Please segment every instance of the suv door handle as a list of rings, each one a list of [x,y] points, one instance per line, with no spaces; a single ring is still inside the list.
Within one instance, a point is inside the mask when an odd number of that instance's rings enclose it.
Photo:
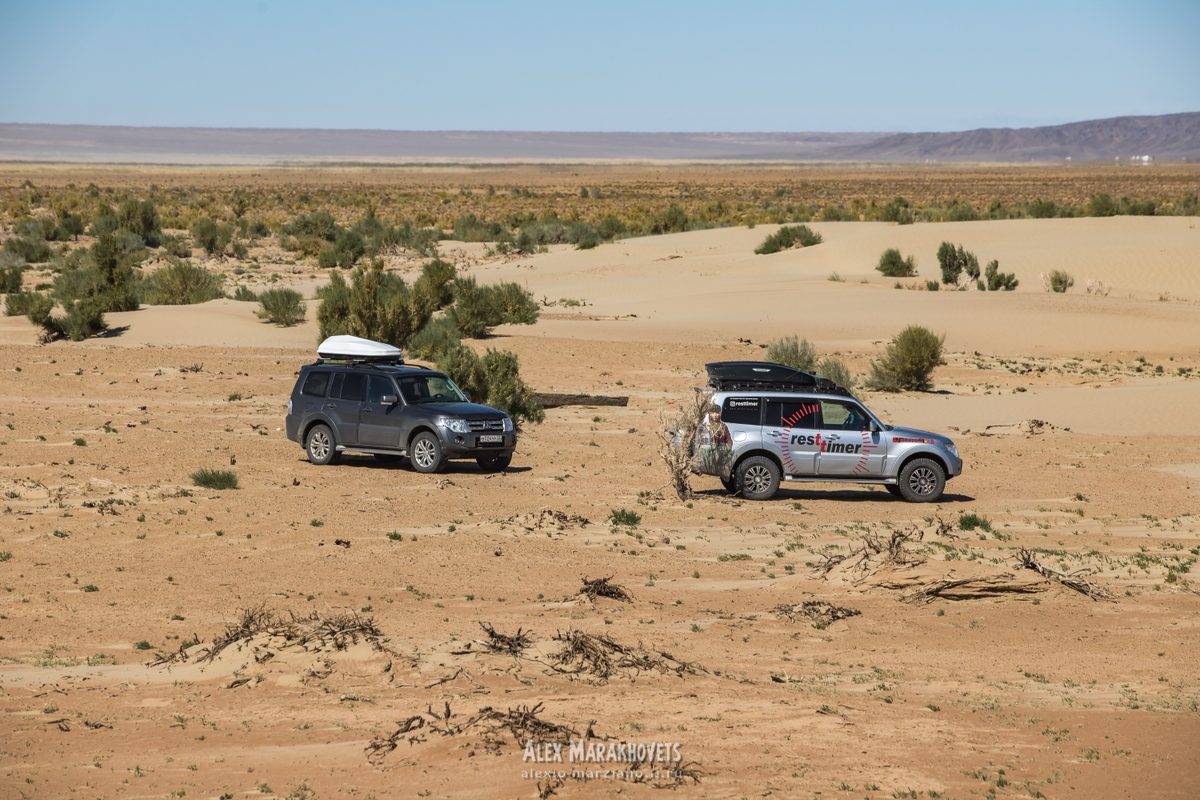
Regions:
[[[327,407],[332,409],[336,409],[337,407],[335,403],[329,403],[328,402]]]
[[[368,406],[365,406],[361,409],[363,413],[369,413],[373,410]]]

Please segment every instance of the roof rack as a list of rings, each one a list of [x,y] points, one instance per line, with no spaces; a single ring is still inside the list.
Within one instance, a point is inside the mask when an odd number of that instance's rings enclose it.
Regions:
[[[718,391],[772,391],[776,392],[799,391],[852,397],[849,391],[820,375],[769,362],[738,361],[734,362],[712,362],[705,365],[708,375],[708,385]]]
[[[401,349],[395,346],[349,335],[338,335],[326,338],[317,348],[318,363],[329,361],[348,361],[355,364],[404,365],[403,353]]]

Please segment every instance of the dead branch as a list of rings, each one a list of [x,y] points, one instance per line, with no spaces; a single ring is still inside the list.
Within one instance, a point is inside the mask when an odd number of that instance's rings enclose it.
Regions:
[[[528,632],[518,628],[514,635],[499,634],[489,623],[479,622],[480,626],[488,636],[488,641],[476,640],[494,652],[499,652],[518,657],[532,644],[532,640]]]
[[[398,729],[385,738],[371,740],[366,749],[368,761],[374,764],[379,762],[388,754],[392,752],[398,747],[399,741],[412,731],[425,727],[426,721],[421,715],[416,715],[398,723]],[[410,745],[419,741],[423,741],[424,737],[417,735],[407,737]]]
[[[632,602],[634,598],[622,585],[611,583],[613,576],[598,579],[590,580],[586,577],[582,578],[583,584],[578,594],[585,596],[589,601],[594,603],[599,596],[624,602]]]
[[[836,606],[826,601],[805,601],[799,604],[784,604],[773,607],[772,612],[785,617],[791,622],[796,622],[796,616],[803,616],[813,621],[814,628],[823,629],[833,622],[862,614],[859,610]]]
[[[659,411],[659,423],[656,432],[658,443],[658,453],[669,473],[671,485],[680,500],[690,499],[694,494],[690,484],[690,476],[696,455],[695,446],[697,433],[710,409],[711,389],[698,389],[672,413],[664,409]]]
[[[1090,568],[1086,568],[1070,573],[1065,573],[1048,566],[1036,560],[1032,552],[1025,548],[1019,548],[1016,557],[1019,566],[1023,568],[1033,570],[1044,577],[1055,581],[1094,600],[1103,600],[1111,602],[1117,602],[1116,598],[1104,588],[1090,582],[1084,576],[1091,573]]]
[[[1013,573],[1006,572],[991,575],[962,578],[945,578],[922,584],[901,597],[903,601],[911,603],[929,603],[936,599],[959,600],[989,598],[1012,594],[1029,594],[1044,591],[1044,587],[1030,583],[1015,582]],[[878,584],[882,588],[903,590],[911,588],[911,583],[889,581]]]
[[[565,633],[556,633],[554,640],[563,643],[563,647],[549,658],[547,665],[556,672],[572,676],[581,675],[589,676],[601,683],[606,683],[611,676],[623,674],[631,678],[643,672],[656,672],[660,674],[674,674],[680,677],[686,674],[696,675],[707,671],[697,664],[676,659],[668,653],[624,645],[607,636],[597,636],[577,630],[572,630]]]

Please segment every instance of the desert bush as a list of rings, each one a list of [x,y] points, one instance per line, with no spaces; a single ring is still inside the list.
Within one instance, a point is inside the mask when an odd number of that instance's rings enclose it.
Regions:
[[[1026,211],[1031,218],[1044,219],[1057,217],[1058,209],[1055,203],[1051,201],[1044,201],[1039,198],[1028,205]]]
[[[913,224],[914,219],[909,202],[902,197],[897,197],[881,208],[879,215],[879,220],[889,222],[895,222],[902,225]]]
[[[518,424],[524,421],[540,422],[544,421],[544,409],[536,399],[532,390],[520,377],[518,357],[510,351],[499,351],[489,348],[481,359],[470,347],[460,344],[443,353],[436,361],[438,369],[446,373],[459,386],[470,393],[474,402],[486,404],[506,412]]]
[[[1015,273],[1003,273],[999,271],[999,264],[997,260],[990,261],[985,269],[984,276],[986,280],[986,287],[988,291],[1012,291],[1016,289],[1020,282],[1015,278]]]
[[[324,269],[339,267],[345,269],[352,268],[365,253],[365,241],[360,234],[352,230],[341,230],[336,236],[334,244],[321,250],[318,256],[318,266]]]
[[[28,315],[36,298],[46,296],[34,292],[18,291],[6,293],[4,316],[21,316]]]
[[[77,214],[68,214],[63,216],[59,225],[56,230],[56,238],[61,241],[65,241],[69,238],[73,240],[77,240],[79,235],[84,233],[85,227],[81,216]]]
[[[876,268],[883,276],[895,278],[904,277],[915,277],[917,273],[917,267],[915,257],[910,255],[906,260],[897,248],[889,248],[882,253]]]
[[[77,261],[78,268],[95,270],[98,274],[101,291],[104,297],[101,307],[105,311],[115,312],[135,310],[139,308],[139,298],[141,278],[137,263],[138,253],[127,253],[121,249],[114,236],[102,235],[90,248],[86,261]],[[72,269],[66,268],[55,278],[55,293],[60,301],[70,300],[79,296],[79,292],[70,290],[69,285],[72,279]],[[77,251],[68,257],[67,262],[71,263]]]
[[[309,214],[299,215],[281,229],[282,233],[298,238],[314,237],[332,243],[336,238],[340,228],[331,214],[321,211]]]
[[[923,326],[913,325],[903,330],[891,341],[882,355],[871,362],[870,371],[867,381],[867,388],[877,391],[893,392],[906,391],[928,391],[932,386],[931,377],[935,368],[943,363],[942,354],[945,336],[939,337]]]
[[[167,255],[179,258],[190,258],[192,255],[192,248],[189,242],[183,237],[171,235],[163,235],[161,245],[163,252]]]
[[[459,217],[455,222],[452,235],[455,240],[466,242],[495,242],[512,239],[511,231],[501,223],[496,221],[488,222],[483,222],[473,212]]]
[[[940,283],[935,280],[927,280],[925,283],[925,287],[927,291],[940,291]]]
[[[422,266],[422,274],[414,281],[412,302],[419,318],[426,321],[436,312],[450,305],[454,300],[454,281],[457,275],[455,266],[451,263],[436,258]]]
[[[243,285],[238,285],[232,297],[233,300],[243,302],[257,302],[260,298],[254,291]]]
[[[449,319],[443,316],[433,319],[408,341],[408,352],[414,357],[435,362],[448,352],[461,345],[461,335],[458,330]]]
[[[961,530],[968,531],[981,530],[989,532],[993,530],[990,521],[987,517],[972,512],[961,515],[957,523],[957,527]]]
[[[302,295],[298,291],[287,288],[271,288],[263,291],[258,297],[260,306],[256,313],[259,318],[280,326],[289,327],[295,325],[304,320],[306,311]]]
[[[600,222],[598,228],[600,236],[603,240],[608,241],[627,234],[628,230],[626,226],[620,219],[612,215],[603,218]]]
[[[118,228],[129,232],[139,237],[144,245],[156,248],[161,242],[161,220],[155,203],[150,200],[140,201],[131,198],[124,201],[117,211]]]
[[[978,280],[980,276],[979,262],[974,254],[966,250],[960,245],[956,247],[950,243],[943,241],[939,247],[937,257],[942,273],[942,283],[949,285],[957,285],[964,273],[969,280]]]
[[[816,364],[814,371],[818,374],[832,381],[839,386],[848,389],[852,389],[856,383],[856,379],[844,362],[835,357],[826,357]]]
[[[28,268],[22,257],[4,251],[0,256],[0,294],[7,294],[21,291],[23,283],[23,274]]]
[[[1117,201],[1110,195],[1102,192],[1091,195],[1084,207],[1084,212],[1086,216],[1095,217],[1105,217],[1114,216],[1119,213],[1119,207]]]
[[[247,259],[249,255],[249,249],[245,242],[235,239],[232,243],[230,249],[234,258],[241,260]]]
[[[382,261],[377,259],[366,267],[360,265],[353,270],[349,285],[338,271],[331,273],[329,284],[317,290],[317,297],[323,301],[317,313],[320,339],[339,334],[353,335],[402,347],[406,346],[411,336],[425,326],[432,311],[412,302],[412,292],[401,276],[384,272]]]
[[[780,228],[773,234],[767,237],[754,252],[758,254],[773,254],[796,246],[807,247],[822,243],[824,238],[818,233],[814,232],[804,224],[797,226],[784,226]]]
[[[205,488],[221,490],[239,488],[237,476],[233,471],[225,470],[217,470],[202,468],[190,475],[193,485]]]
[[[197,246],[205,250],[210,256],[222,253],[232,239],[234,230],[232,226],[218,224],[206,217],[196,221],[191,228],[191,235]]]
[[[652,214],[648,222],[648,232],[652,234],[661,234],[688,231],[689,217],[685,210],[677,204],[672,203],[666,210]]]
[[[3,245],[4,251],[20,257],[27,263],[44,263],[49,261],[52,255],[52,250],[46,241],[40,237],[26,236],[8,238]]]
[[[213,273],[188,261],[172,258],[167,266],[161,268],[142,281],[142,302],[154,305],[183,305],[203,303],[224,296],[222,289],[225,276],[218,273]]]
[[[1041,275],[1045,290],[1056,293],[1066,293],[1074,284],[1073,276],[1066,272],[1061,270],[1055,270]]]
[[[462,334],[469,338],[482,338],[488,335],[491,328],[501,324],[532,324],[536,322],[540,309],[529,291],[517,284],[511,282],[495,285],[479,286],[473,277],[460,278],[454,281],[454,305],[447,311],[447,317]]]
[[[817,353],[815,347],[806,340],[799,340],[797,336],[793,335],[769,342],[765,358],[767,362],[779,364],[803,371],[812,371],[817,363]]]

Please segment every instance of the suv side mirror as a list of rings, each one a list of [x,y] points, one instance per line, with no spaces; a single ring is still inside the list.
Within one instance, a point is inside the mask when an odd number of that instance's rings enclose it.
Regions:
[[[398,403],[398,397],[395,395],[388,394],[381,397],[381,402],[386,405],[394,405]]]
[[[873,420],[872,420],[869,425],[870,432],[877,433],[881,430],[878,424]]]
[[[470,393],[464,390],[463,392],[462,392],[465,397],[467,402],[472,402],[472,398]]]

